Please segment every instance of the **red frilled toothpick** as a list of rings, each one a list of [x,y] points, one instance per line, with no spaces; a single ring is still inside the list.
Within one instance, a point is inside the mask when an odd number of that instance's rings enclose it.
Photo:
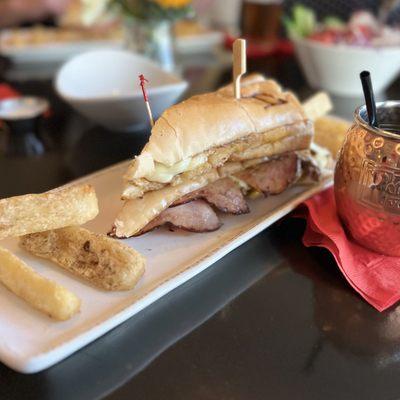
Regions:
[[[145,86],[146,82],[148,82],[148,80],[143,76],[145,75],[141,74],[139,76],[140,81],[140,85],[142,89],[143,96],[145,103],[151,126],[153,127],[154,126],[154,122],[152,113],[147,93]]]

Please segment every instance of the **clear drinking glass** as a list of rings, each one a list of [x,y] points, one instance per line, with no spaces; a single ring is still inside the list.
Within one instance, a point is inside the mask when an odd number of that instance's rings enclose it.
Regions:
[[[164,69],[168,71],[173,71],[175,65],[174,52],[174,48],[171,22],[166,20],[141,20],[140,18],[127,18],[125,22],[125,45],[127,49],[146,56],[148,57],[157,63]]]

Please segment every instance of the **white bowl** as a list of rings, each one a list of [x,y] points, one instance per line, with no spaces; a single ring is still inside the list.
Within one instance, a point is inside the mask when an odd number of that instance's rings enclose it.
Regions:
[[[164,110],[176,102],[188,86],[187,82],[175,75],[164,71],[154,63],[139,55],[121,50],[99,50],[82,54],[75,57],[62,66],[57,75],[55,83],[56,90],[60,96],[79,112],[96,123],[114,131],[128,131],[136,129],[148,123],[148,118],[138,78],[139,74],[144,74],[148,80],[147,89],[150,103],[154,118],[158,117]]]
[[[370,70],[374,89],[377,94],[384,91],[397,76],[400,70],[400,47],[366,48],[343,45],[329,45],[306,39],[294,40],[295,51],[308,82],[313,88],[327,90],[327,91],[340,96],[362,96],[362,89],[359,77],[359,73],[364,70]]]

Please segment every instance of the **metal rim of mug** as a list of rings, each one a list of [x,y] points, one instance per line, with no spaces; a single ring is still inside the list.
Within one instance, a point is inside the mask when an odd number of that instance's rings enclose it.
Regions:
[[[370,126],[368,122],[364,120],[361,116],[361,112],[366,112],[366,105],[362,105],[356,109],[354,113],[355,121],[364,128],[369,131],[392,139],[400,140],[400,135],[395,133],[390,132],[379,128]],[[379,108],[400,107],[400,100],[388,100],[390,101],[378,102],[376,104],[377,109]],[[400,128],[400,123],[399,126]]]

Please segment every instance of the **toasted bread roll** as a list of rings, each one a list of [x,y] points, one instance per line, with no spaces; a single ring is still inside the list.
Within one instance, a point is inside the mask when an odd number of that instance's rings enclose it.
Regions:
[[[41,276],[21,260],[7,250],[0,248],[0,282],[16,295],[38,310],[45,313],[51,317],[58,320],[66,320],[70,318],[80,310],[80,300],[74,294],[58,284]]]
[[[41,194],[31,194],[3,199],[0,200],[0,240],[9,237],[15,237],[27,234],[50,230],[73,225],[80,225],[96,217],[98,213],[98,204],[96,194],[94,188],[90,185],[80,185],[55,190]]]
[[[91,283],[99,288],[112,291],[132,289],[144,273],[145,265],[145,258],[131,248],[107,236],[93,233],[83,228],[77,227],[70,227],[61,229],[27,235],[22,238],[20,243],[23,248],[35,255],[52,261],[67,270]]]

